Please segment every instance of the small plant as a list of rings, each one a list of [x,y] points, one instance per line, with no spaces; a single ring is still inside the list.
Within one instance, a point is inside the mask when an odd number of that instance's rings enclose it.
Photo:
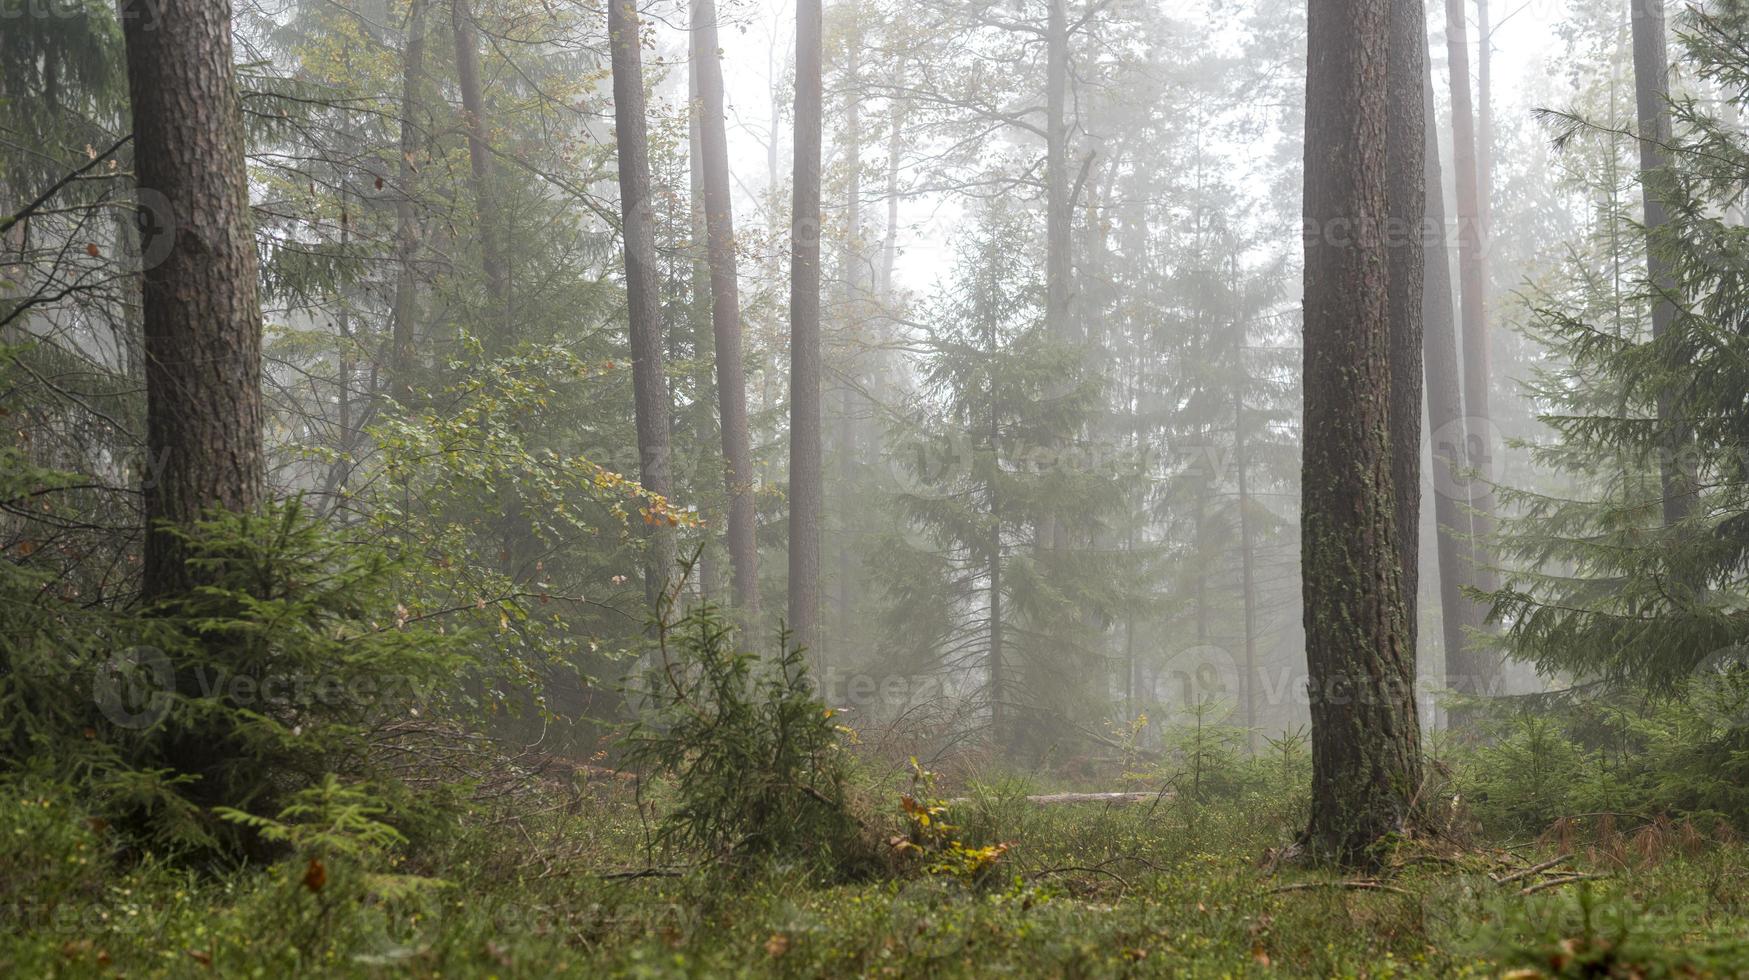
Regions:
[[[630,766],[671,782],[678,799],[660,823],[659,842],[697,848],[717,857],[816,858],[844,870],[858,863],[860,826],[847,801],[848,760],[840,748],[841,728],[833,722],[834,712],[814,696],[804,651],[782,632],[777,657],[763,665],[755,655],[734,649],[731,626],[714,604],[693,604],[676,623],[659,622],[655,660],[640,693],[645,713],[628,735]],[[672,593],[663,604],[668,611],[675,607]]]
[[[913,756],[909,761],[912,771],[910,792],[901,795],[900,804],[909,832],[891,838],[888,843],[899,855],[920,859],[927,874],[953,878],[969,884],[983,881],[1012,845],[1009,841],[980,846],[970,846],[961,839],[958,827],[944,820],[950,804],[935,792],[937,774],[924,768]]]

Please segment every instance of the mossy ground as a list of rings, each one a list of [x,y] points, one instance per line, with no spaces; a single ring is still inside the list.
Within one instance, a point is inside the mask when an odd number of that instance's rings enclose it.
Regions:
[[[1521,882],[1494,882],[1506,852],[1494,845],[1406,863],[1379,892],[1343,887],[1340,875],[1259,865],[1261,856],[1291,836],[1292,808],[1261,794],[1198,806],[1168,798],[1153,806],[1029,806],[1013,792],[985,790],[955,811],[967,839],[1017,842],[982,882],[919,875],[892,880],[828,883],[814,867],[769,865],[731,875],[707,867],[642,877],[605,877],[616,870],[645,868],[643,825],[630,800],[595,797],[569,813],[484,812],[374,874],[337,862],[314,891],[301,858],[268,867],[203,874],[137,858],[118,869],[109,832],[89,824],[61,799],[7,796],[0,831],[13,855],[0,860],[0,975],[13,976],[823,976],[1309,976],[1330,977],[1501,976],[1515,970],[1570,976],[1741,975],[1749,956],[1749,847],[1714,841],[1625,862],[1577,857],[1577,868],[1607,877],[1521,896]],[[1550,852],[1529,842],[1511,859],[1527,864]]]

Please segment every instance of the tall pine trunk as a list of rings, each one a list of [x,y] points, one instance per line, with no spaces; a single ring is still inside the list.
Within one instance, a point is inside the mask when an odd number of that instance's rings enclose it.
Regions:
[[[788,622],[797,644],[818,650],[819,630],[820,523],[822,507],[822,455],[820,301],[820,251],[823,19],[821,0],[797,0],[797,18],[790,307],[791,353]]]
[[[1421,776],[1419,732],[1413,695],[1414,663],[1407,632],[1392,481],[1390,308],[1388,258],[1382,239],[1388,213],[1387,148],[1392,95],[1387,84],[1392,0],[1312,0],[1308,20],[1308,75],[1305,160],[1304,439],[1302,479],[1302,575],[1312,730],[1313,792],[1305,845],[1316,858],[1347,864],[1372,864],[1379,841],[1408,827]]]
[[[482,264],[493,323],[500,331],[508,327],[510,312],[509,281],[505,258],[505,239],[493,181],[493,163],[488,136],[489,128],[480,75],[477,30],[468,0],[452,0],[452,22],[456,53],[457,79],[463,106],[470,162],[470,181],[478,215],[478,229]]]
[[[693,63],[697,75],[707,243],[717,391],[728,503],[726,541],[731,568],[731,598],[745,625],[752,626],[758,618],[759,604],[754,480],[747,403],[735,238],[725,123],[725,93],[719,54],[719,33],[715,0],[695,0],[693,11],[694,44]]]
[[[1469,80],[1469,57],[1463,0],[1446,0],[1459,257],[1460,339],[1465,428],[1463,503],[1471,511],[1470,578],[1475,588],[1491,592],[1499,586],[1490,546],[1495,527],[1495,498],[1491,483],[1497,463],[1492,454],[1503,449],[1490,415],[1491,360],[1486,303],[1487,266],[1481,214],[1475,128]],[[1491,659],[1480,655],[1466,659],[1473,673],[1447,679],[1447,686],[1462,694],[1481,696],[1493,692],[1499,671]]]
[[[227,0],[164,0],[154,16],[141,16],[141,0],[126,0],[122,12],[138,184],[162,204],[146,210],[142,252],[165,257],[143,273],[143,311],[148,459],[164,461],[161,475],[144,487],[146,535],[142,587],[146,600],[173,595],[198,584],[173,529],[185,529],[211,508],[246,512],[261,502],[264,486],[261,332],[257,258],[250,226],[242,124],[233,68],[231,11]]]
[[[1655,241],[1661,228],[1668,222],[1668,210],[1660,194],[1661,173],[1668,167],[1668,147],[1672,131],[1668,101],[1668,61],[1662,0],[1636,0],[1630,6],[1644,227],[1648,241],[1647,254],[1648,281],[1658,294],[1652,306],[1652,336],[1655,341],[1665,336],[1673,325],[1676,311],[1672,297],[1675,287],[1674,269]],[[1678,524],[1693,511],[1696,481],[1692,459],[1683,451],[1688,441],[1675,394],[1667,388],[1658,391],[1657,406],[1660,440],[1658,450],[1664,520],[1666,524]]]
[[[666,498],[669,494],[669,404],[663,364],[662,313],[650,187],[639,23],[634,0],[609,0],[609,30],[630,339],[633,376],[635,422],[640,462],[640,482],[646,490]],[[673,534],[660,511],[647,515],[646,600],[654,607],[674,559]]]
[[[1437,556],[1445,678],[1475,677],[1480,671],[1476,656],[1466,649],[1466,627],[1480,624],[1480,610],[1462,591],[1471,567],[1471,516],[1465,505],[1469,495],[1463,474],[1467,441],[1459,375],[1459,356],[1450,271],[1443,186],[1434,105],[1431,61],[1423,73],[1425,151],[1426,257],[1424,267],[1423,355],[1428,421],[1431,432]]]
[[[1422,241],[1427,191],[1424,166],[1426,33],[1423,0],[1391,0],[1388,64],[1387,159],[1387,213],[1386,238],[1388,282],[1389,356],[1391,368],[1389,415],[1398,556],[1401,572],[1402,600],[1406,609],[1405,646],[1411,663],[1415,662],[1420,549],[1422,376],[1425,251]]]
[[[419,233],[414,206],[414,186],[418,176],[415,160],[420,144],[419,127],[415,120],[419,109],[424,71],[424,58],[428,0],[411,0],[403,53],[403,78],[399,142],[398,182],[396,205],[396,285],[394,297],[390,363],[391,387],[395,396],[404,400],[412,395],[411,377],[415,360],[417,293],[416,263]]]

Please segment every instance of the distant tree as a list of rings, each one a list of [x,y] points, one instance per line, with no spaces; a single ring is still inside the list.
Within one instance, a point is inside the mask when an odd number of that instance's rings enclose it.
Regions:
[[[1382,238],[1389,212],[1387,152],[1393,95],[1388,84],[1393,0],[1314,0],[1308,19],[1308,75],[1305,154],[1304,453],[1302,480],[1302,566],[1313,757],[1312,809],[1304,844],[1315,858],[1346,864],[1374,864],[1379,842],[1409,828],[1421,777],[1419,730],[1413,693],[1414,665],[1398,552],[1392,472],[1389,258]]]
[[[629,328],[631,341],[635,417],[640,466],[640,482],[645,489],[666,499],[670,492],[669,397],[663,363],[662,312],[651,195],[644,85],[641,58],[642,38],[634,0],[609,0],[609,23]],[[653,609],[674,560],[674,541],[664,510],[646,508],[649,548],[646,560],[646,598]]]
[[[1469,59],[1464,0],[1447,0],[1447,42],[1449,55],[1459,260],[1460,337],[1467,468],[1478,471],[1468,490],[1472,532],[1470,581],[1477,588],[1490,592],[1498,583],[1489,546],[1494,534],[1496,504],[1486,455],[1501,450],[1494,432],[1489,398],[1492,373],[1486,292],[1487,256],[1481,212],[1475,121],[1469,78]],[[1446,677],[1447,685],[1460,694],[1486,694],[1494,689],[1499,667],[1484,655],[1463,658],[1470,674]]]
[[[695,0],[692,9],[692,63],[698,82],[700,141],[716,377],[725,477],[728,495],[726,540],[731,568],[731,597],[745,624],[756,623],[759,609],[754,481],[747,403],[735,237],[725,121],[725,96],[719,50],[718,9],[714,0]]]
[[[1668,221],[1668,209],[1663,197],[1671,129],[1665,20],[1662,0],[1635,0],[1631,5],[1631,24],[1644,228],[1654,237]],[[1666,523],[1679,524],[1695,509],[1695,475],[1685,461],[1693,457],[1684,451],[1687,441],[1673,390],[1660,391],[1656,417],[1665,437],[1658,457],[1663,490],[1663,510]],[[1652,304],[1651,335],[1655,341],[1669,333],[1676,315],[1675,276],[1670,257],[1657,247],[1646,250],[1647,279],[1658,292]]]
[[[162,204],[145,210],[144,249],[164,257],[144,273],[143,294],[148,453],[164,462],[162,472],[144,486],[147,533],[142,588],[147,599],[172,595],[195,584],[175,531],[187,529],[211,507],[246,512],[261,503],[264,480],[261,379],[261,312],[257,297],[257,258],[251,230],[240,104],[233,67],[230,6],[226,0],[169,0],[148,14],[143,0],[129,0],[122,9],[138,183]]]
[[[820,0],[797,0],[796,85],[794,120],[793,202],[791,223],[790,342],[791,348],[790,407],[788,624],[798,644],[811,650],[819,650],[820,523],[823,506],[822,387],[820,324],[821,183],[823,16]]]

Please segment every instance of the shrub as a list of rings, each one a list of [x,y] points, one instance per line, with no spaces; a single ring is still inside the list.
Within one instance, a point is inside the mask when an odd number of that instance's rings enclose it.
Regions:
[[[628,735],[630,765],[642,773],[668,778],[677,798],[660,823],[661,841],[701,849],[711,856],[732,859],[757,855],[783,859],[812,858],[841,871],[854,869],[869,851],[846,797],[850,763],[840,747],[841,728],[832,721],[833,713],[813,693],[803,650],[781,633],[777,656],[767,664],[733,647],[730,625],[715,606],[705,602],[689,608],[676,623],[659,623],[657,649],[641,693],[644,715]]]
[[[215,856],[268,855],[280,850],[245,823],[220,821],[218,806],[269,816],[279,813],[303,788],[321,785],[333,771],[368,776],[372,767],[368,735],[377,725],[406,716],[439,681],[453,682],[464,662],[454,634],[405,628],[407,616],[390,595],[397,564],[381,546],[345,539],[294,499],[255,514],[214,516],[183,535],[190,558],[205,585],[142,610],[88,613],[80,619],[21,594],[27,586],[12,570],[0,585],[32,613],[7,640],[0,666],[0,702],[8,709],[0,730],[0,769],[18,769],[31,762],[89,790],[94,808],[132,836],[167,852]]]

